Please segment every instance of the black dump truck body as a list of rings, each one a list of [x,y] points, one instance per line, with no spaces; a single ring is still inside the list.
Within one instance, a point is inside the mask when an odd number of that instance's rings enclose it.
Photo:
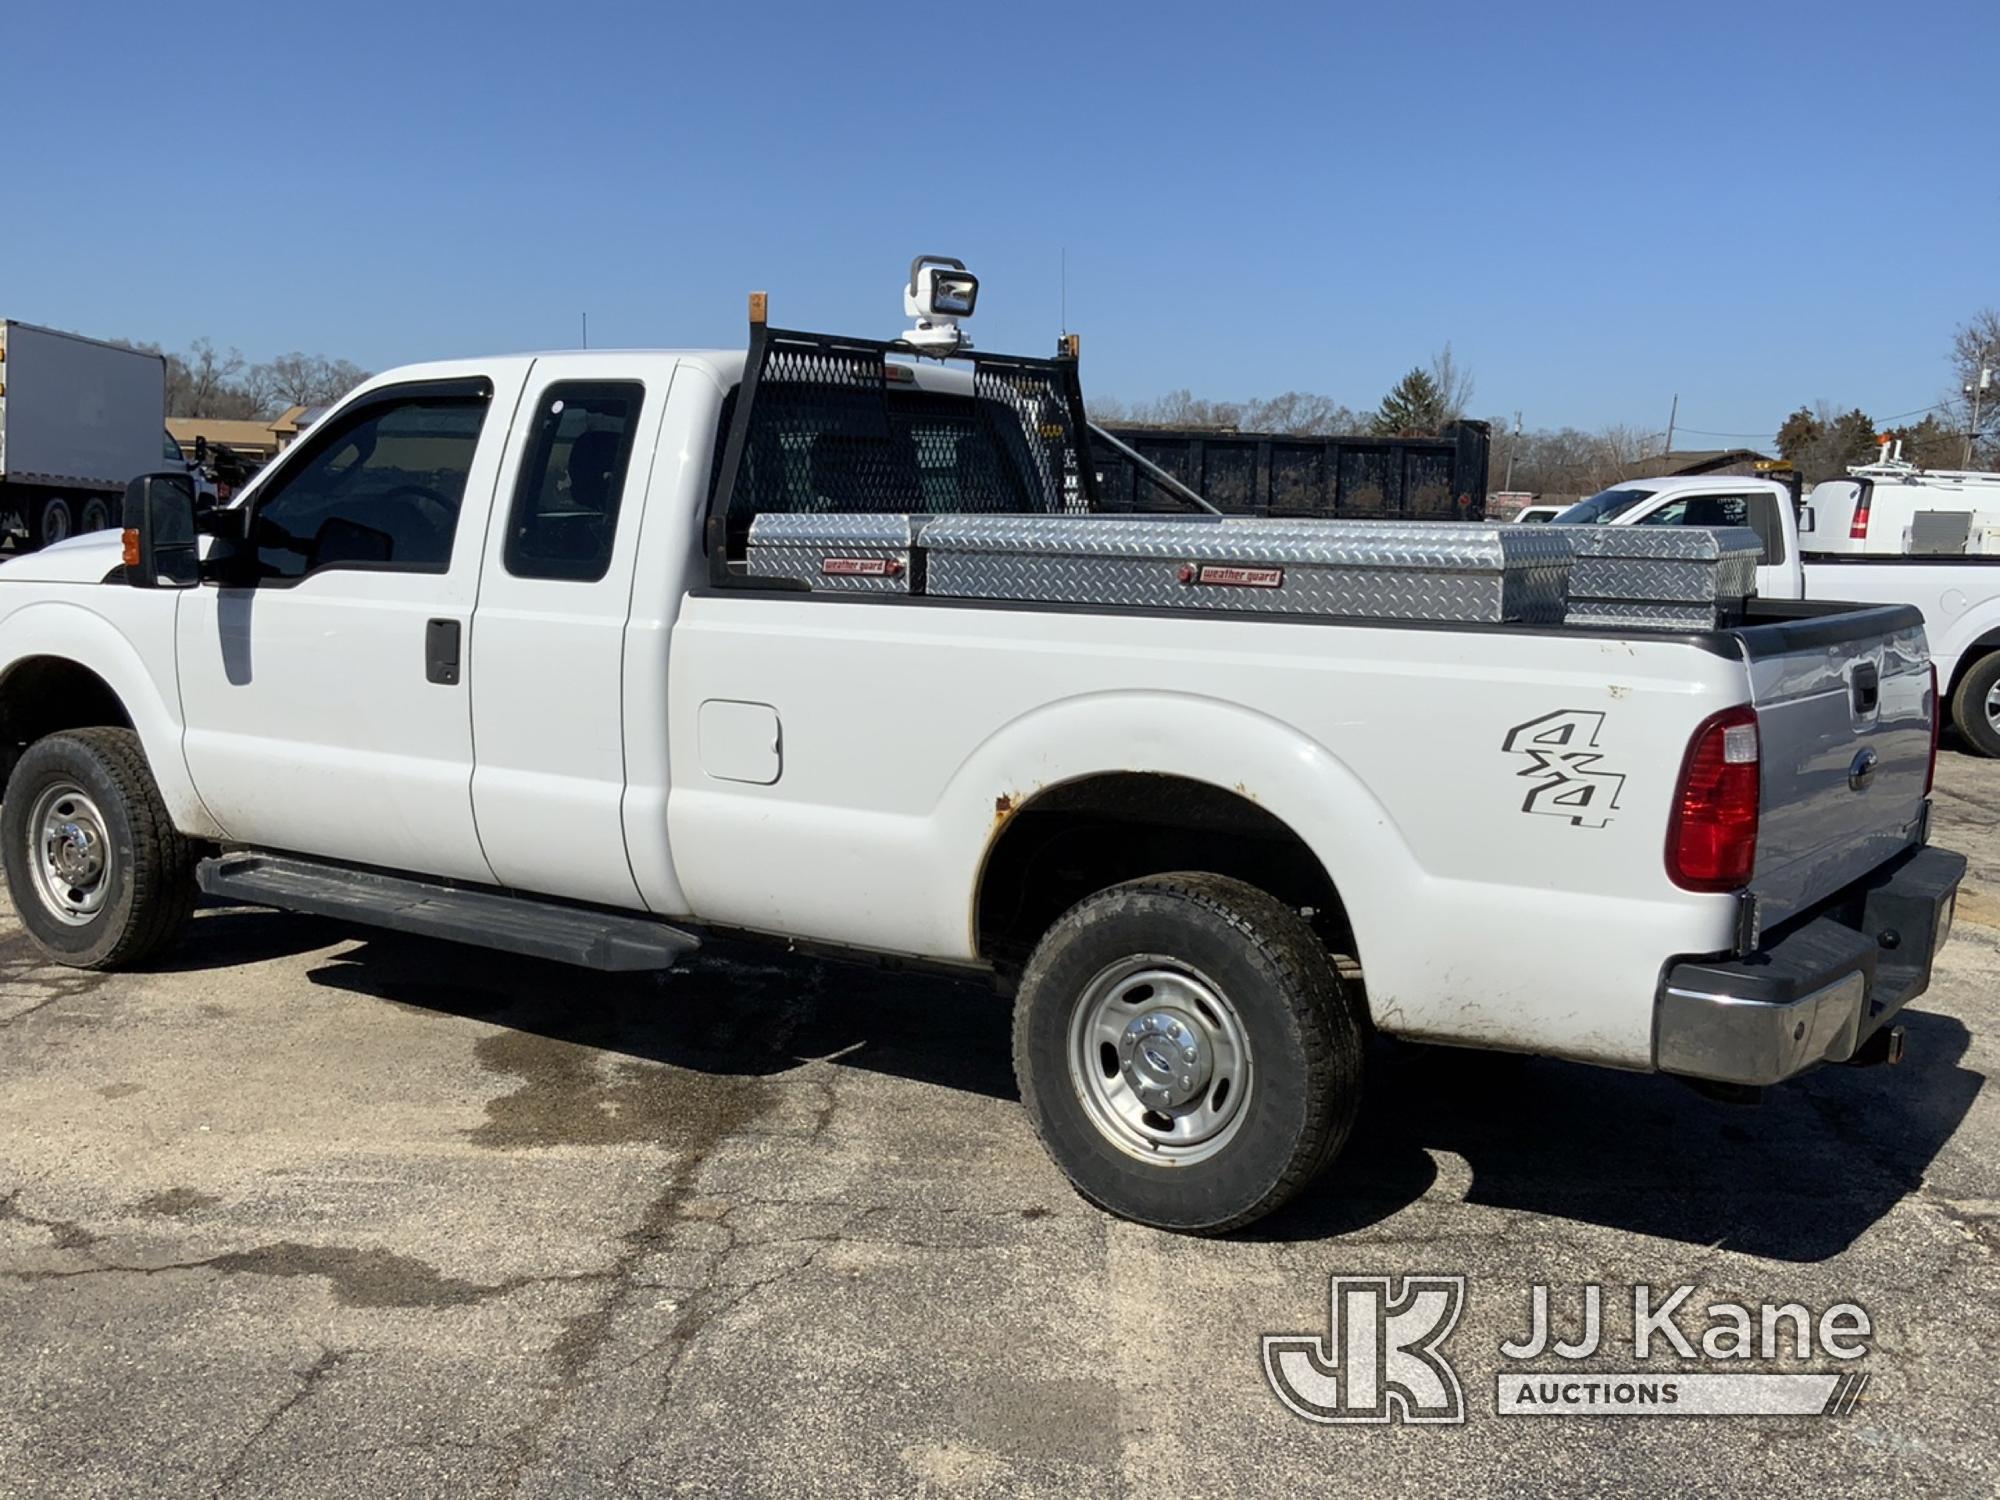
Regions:
[[[1275,516],[1380,518],[1483,519],[1491,428],[1484,422],[1453,422],[1437,437],[1303,436],[1108,424],[1105,430],[1202,495],[1224,513]],[[1184,511],[1187,506],[1154,477],[1100,443],[1091,449],[1102,511]]]

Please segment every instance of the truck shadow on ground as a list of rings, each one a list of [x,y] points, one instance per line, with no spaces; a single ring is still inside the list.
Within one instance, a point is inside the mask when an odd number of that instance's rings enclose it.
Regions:
[[[1253,1239],[1327,1240],[1375,1227],[1425,1196],[1437,1183],[1436,1151],[1461,1156],[1470,1168],[1467,1202],[1784,1260],[1814,1262],[1840,1253],[1921,1183],[1928,1165],[1956,1130],[1986,1078],[1960,1065],[1970,1036],[1955,1017],[1908,1012],[1909,1058],[1897,1068],[1828,1068],[1767,1093],[1754,1108],[1717,1102],[1669,1078],[1456,1049],[1377,1043],[1362,1118],[1337,1166],[1298,1203],[1247,1231]],[[997,1098],[1018,1097],[1011,1066],[1010,1005],[984,985],[790,956],[770,948],[711,944],[684,968],[664,977],[606,975],[412,938],[371,934],[308,970],[312,984],[442,1014],[477,1019],[551,1042],[751,1086],[814,1060]],[[241,913],[224,954],[202,941],[203,961],[242,962],[310,950],[361,935],[315,919]]]
[[[1249,1231],[1253,1237],[1286,1240],[1334,1237],[1374,1225],[1427,1191],[1438,1173],[1432,1150],[1458,1154],[1471,1169],[1465,1201],[1788,1261],[1812,1262],[1838,1255],[1921,1183],[1929,1164],[1958,1128],[1986,1077],[1960,1065],[1971,1037],[1957,1018],[1911,1010],[1904,1015],[1909,1054],[1899,1067],[1828,1067],[1766,1092],[1754,1106],[1719,1102],[1671,1078],[1448,1048],[1378,1045],[1367,1107],[1341,1159],[1311,1194]]]

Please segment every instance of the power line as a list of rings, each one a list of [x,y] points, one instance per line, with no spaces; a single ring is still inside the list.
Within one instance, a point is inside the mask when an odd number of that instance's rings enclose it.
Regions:
[[[1871,418],[1876,426],[1884,426],[1909,418],[1950,409],[1956,402],[1945,400],[1923,407],[1891,415]],[[1767,438],[1776,436],[1776,429],[1757,432],[1723,431],[1693,428],[1681,423],[1675,430],[1695,435],[1726,438]]]

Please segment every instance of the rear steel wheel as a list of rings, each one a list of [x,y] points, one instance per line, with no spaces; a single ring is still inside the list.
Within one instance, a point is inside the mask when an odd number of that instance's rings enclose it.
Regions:
[[[1250,1042],[1234,1006],[1214,982],[1190,966],[1168,957],[1147,954],[1122,960],[1102,972],[1083,993],[1075,1010],[1070,1049],[1071,1077],[1095,1125],[1112,1144],[1143,1160],[1197,1162],[1224,1148],[1242,1120],[1251,1087]]]
[[[1047,1150],[1083,1196],[1111,1212],[1160,1228],[1215,1234],[1250,1222],[1295,1197],[1336,1155],[1355,1121],[1363,1073],[1364,1031],[1360,1003],[1303,917],[1273,896],[1236,879],[1194,872],[1147,877],[1098,892],[1075,905],[1043,936],[1024,971],[1016,1000],[1015,1063],[1024,1103]]]

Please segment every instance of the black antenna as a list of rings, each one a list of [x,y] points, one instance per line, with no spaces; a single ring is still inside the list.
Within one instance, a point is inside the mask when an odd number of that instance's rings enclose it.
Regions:
[[[1060,310],[1059,321],[1061,325],[1060,332],[1067,334],[1066,311],[1066,246],[1062,246],[1060,252]]]
[[[581,313],[581,326],[582,348],[588,350],[588,321],[586,312]]]

